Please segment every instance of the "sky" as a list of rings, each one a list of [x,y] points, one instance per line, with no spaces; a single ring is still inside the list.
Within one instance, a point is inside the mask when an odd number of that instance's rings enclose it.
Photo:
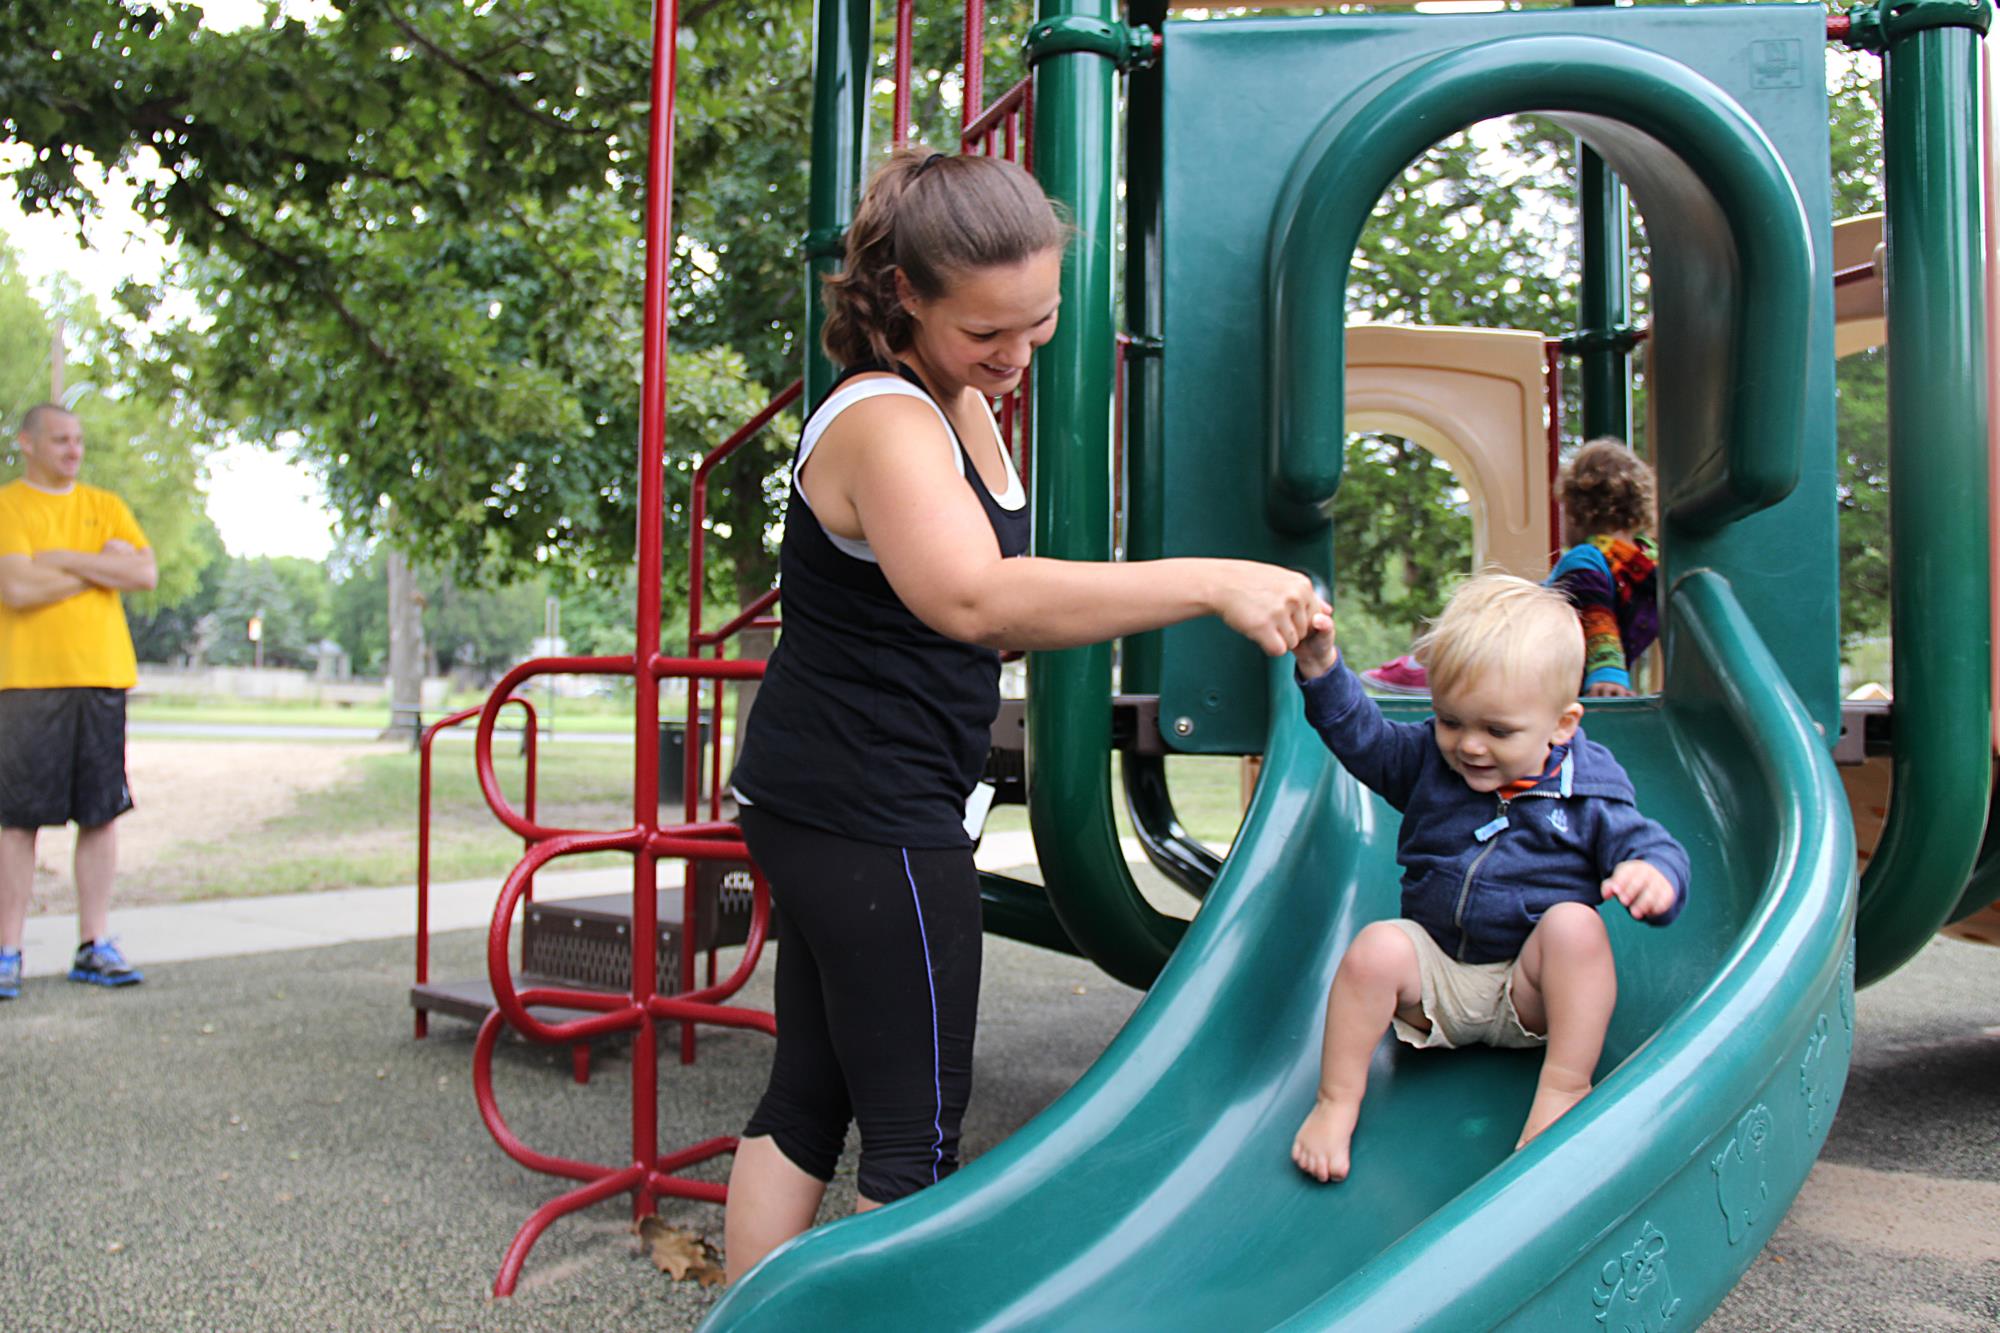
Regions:
[[[230,554],[247,557],[287,555],[321,561],[333,545],[333,520],[316,477],[277,450],[235,441],[211,454],[208,461],[208,510]],[[113,181],[100,192],[105,211],[87,227],[88,249],[80,249],[70,222],[22,215],[10,191],[0,188],[0,226],[32,287],[39,293],[47,279],[62,272],[109,310],[111,293],[127,277],[155,283],[172,256],[170,248],[129,209],[130,188]],[[225,30],[262,20],[264,0],[200,0],[206,25]],[[324,6],[288,0],[286,11],[301,17]],[[170,298],[165,306],[172,313],[191,313],[193,306]]]

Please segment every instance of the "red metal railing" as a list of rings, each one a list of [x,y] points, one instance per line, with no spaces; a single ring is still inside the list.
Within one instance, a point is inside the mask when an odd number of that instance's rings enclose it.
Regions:
[[[779,600],[779,589],[769,589],[717,630],[703,631],[709,479],[716,468],[767,427],[769,423],[801,396],[804,381],[795,380],[772,399],[759,413],[701,460],[692,479],[690,513],[689,659],[699,659],[706,648],[717,662],[723,661],[727,642],[744,629],[776,629],[778,620],[765,614]],[[684,817],[691,828],[700,816],[701,785],[698,778],[702,758],[701,693],[699,681],[690,677],[687,694],[683,789]],[[724,694],[720,678],[711,682],[711,724],[707,746],[710,767],[706,819],[719,825],[721,819]],[[683,992],[694,991],[698,952],[692,926],[697,918],[697,861],[691,858],[685,863],[682,950],[679,984]],[[683,1064],[693,1063],[696,1052],[696,1029],[693,1023],[682,1024],[680,1056]],[[708,985],[715,985],[716,950],[708,949]]]
[[[433,743],[439,734],[481,714],[481,708],[459,710],[430,725],[420,738],[419,806],[417,835],[415,983],[420,986],[429,981],[429,925],[430,843]],[[520,704],[525,714],[524,747],[525,764],[524,800],[529,820],[534,818],[537,784],[537,712],[525,697],[515,696],[501,701]],[[417,1009],[414,1015],[414,1036],[420,1040],[427,1035],[427,1010]],[[522,896],[532,900],[532,880]]]
[[[964,153],[998,156],[1032,169],[1032,80],[1026,77],[1002,94],[995,102],[974,114],[970,110],[977,105],[970,94],[979,82],[967,73],[967,114],[961,130],[961,149]],[[995,410],[1002,440],[1024,485],[1029,483],[1030,454],[1030,367],[1015,389],[997,402]],[[983,64],[983,51],[968,20],[965,56],[968,71]]]
[[[716,982],[714,950],[709,951],[708,985],[696,991],[693,941],[695,863],[703,859],[750,860],[736,827],[721,819],[723,682],[761,679],[764,662],[724,658],[726,641],[748,628],[776,628],[777,589],[761,595],[716,630],[702,629],[708,482],[711,472],[800,396],[796,382],[701,462],[693,479],[688,656],[672,658],[659,651],[668,291],[678,0],[665,0],[654,12],[652,105],[648,170],[638,545],[639,586],[635,653],[625,656],[543,658],[523,663],[502,677],[479,712],[475,759],[482,793],[498,821],[530,844],[496,900],[488,941],[488,967],[496,1006],[481,1028],[475,1045],[473,1082],[482,1119],[504,1152],[531,1169],[582,1182],[536,1210],[515,1234],[494,1284],[495,1295],[510,1295],[532,1245],[555,1219],[624,1192],[633,1194],[635,1217],[649,1212],[660,1194],[722,1202],[726,1187],[677,1175],[685,1167],[734,1150],[735,1138],[712,1138],[663,1155],[657,1151],[657,1022],[683,1024],[683,1059],[692,1059],[694,1025],[704,1023],[776,1033],[771,1013],[721,1004],[747,981],[759,959],[771,919],[768,885],[753,863],[752,915],[742,959],[729,978]],[[546,827],[535,819],[531,793],[526,814],[509,805],[494,773],[491,744],[498,712],[522,681],[547,672],[632,676],[635,686],[634,822],[628,828],[607,831]],[[493,1094],[491,1060],[503,1025],[543,1043],[575,1043],[618,1031],[632,1034],[632,1150],[626,1165],[600,1165],[544,1154],[528,1146],[508,1126]],[[634,857],[631,987],[625,994],[546,987],[517,991],[509,964],[511,920],[539,868],[562,856],[603,851],[626,851]],[[975,115],[983,89],[983,0],[968,0],[964,28],[966,67],[961,149],[1026,160],[1032,133],[1032,106],[1025,80]],[[684,824],[663,827],[658,823],[659,681],[674,677],[688,680]],[[656,994],[657,862],[663,856],[687,861],[680,994]],[[910,126],[913,0],[896,0],[893,138],[906,143]],[[1026,383],[999,408],[1003,435],[1026,477]],[[702,746],[699,722],[705,706],[712,720],[707,819],[700,819]],[[541,1022],[529,1010],[554,1006],[584,1011],[591,1016],[563,1022]]]
[[[894,85],[892,119],[892,141],[899,148],[908,141],[911,115],[913,22],[913,0],[897,0],[894,41]]]
[[[646,709],[643,694],[662,678],[753,679],[762,675],[763,663],[682,658],[644,652],[629,656],[543,658],[520,664],[503,677],[479,714],[475,756],[481,789],[496,819],[532,844],[502,886],[489,928],[487,963],[495,1004],[475,1044],[473,1082],[481,1117],[503,1150],[529,1168],[586,1182],[535,1211],[516,1234],[495,1281],[495,1295],[510,1295],[532,1244],[556,1218],[622,1192],[634,1193],[635,1216],[650,1212],[658,1195],[721,1201],[723,1186],[675,1174],[688,1165],[731,1151],[734,1138],[712,1138],[662,1156],[657,1149],[657,1022],[709,1023],[776,1034],[773,1014],[720,1004],[747,981],[759,959],[769,926],[769,888],[754,868],[752,914],[742,960],[721,984],[673,996],[656,994],[657,861],[661,858],[749,860],[735,826],[718,822],[660,827],[657,821],[657,707]],[[544,826],[508,803],[495,774],[491,749],[498,713],[516,687],[532,676],[552,672],[633,676],[642,683],[641,724],[652,728],[652,745],[638,732],[647,765],[634,772],[644,802],[632,827],[599,831]],[[633,1036],[632,1164],[619,1166],[584,1163],[538,1153],[511,1132],[493,1094],[492,1053],[503,1025],[536,1042],[572,1045],[622,1031]],[[633,970],[628,994],[544,986],[518,991],[512,975],[510,939],[514,914],[538,869],[561,856],[621,850],[634,855]],[[593,1016],[553,1024],[534,1017],[532,1008],[554,1006],[586,1011]],[[682,933],[685,942],[694,919],[690,912]]]
[[[503,677],[480,712],[475,758],[482,792],[499,822],[533,844],[502,887],[489,931],[488,968],[496,1006],[483,1025],[474,1052],[474,1086],[482,1118],[504,1151],[530,1168],[584,1182],[536,1210],[516,1233],[495,1280],[495,1295],[511,1294],[530,1248],[555,1219],[620,1193],[632,1192],[635,1217],[649,1213],[660,1194],[719,1201],[724,1187],[676,1174],[691,1164],[734,1150],[734,1139],[716,1137],[662,1156],[657,1145],[657,1022],[710,1023],[775,1033],[772,1014],[718,1004],[746,980],[760,955],[769,920],[768,887],[754,869],[752,916],[742,962],[726,983],[671,997],[656,994],[657,862],[660,857],[748,859],[747,849],[728,824],[660,826],[658,809],[659,681],[665,679],[741,679],[761,677],[763,663],[671,658],[660,653],[668,296],[678,0],[665,0],[654,11],[645,262],[643,379],[639,449],[638,599],[635,652],[625,657],[550,657],[520,664]],[[636,699],[632,826],[601,832],[547,827],[509,805],[494,774],[491,744],[498,711],[522,680],[548,672],[632,676]],[[535,1152],[510,1131],[494,1098],[490,1063],[502,1024],[540,1042],[571,1043],[618,1031],[632,1034],[631,1151],[621,1166],[585,1163]],[[509,963],[512,916],[538,868],[561,856],[614,849],[633,856],[632,970],[629,992],[619,995],[547,986],[517,993]],[[592,1014],[569,1022],[544,1023],[529,1010],[555,1004]]]

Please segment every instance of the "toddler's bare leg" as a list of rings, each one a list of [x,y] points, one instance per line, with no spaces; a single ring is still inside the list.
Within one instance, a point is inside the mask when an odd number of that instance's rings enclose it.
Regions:
[[[1400,928],[1388,922],[1376,922],[1363,929],[1351,944],[1338,969],[1329,996],[1322,1055],[1321,1076],[1315,1106],[1296,1134],[1291,1156],[1301,1170],[1323,1182],[1343,1180],[1349,1172],[1349,1147],[1364,1092],[1369,1058],[1394,1015],[1420,1028],[1429,1027],[1421,1007],[1421,978],[1415,948]]]
[[[1512,994],[1517,1015],[1530,1031],[1545,1033],[1548,1039],[1535,1097],[1517,1147],[1526,1145],[1589,1092],[1616,999],[1617,981],[1608,935],[1596,910],[1581,903],[1565,902],[1553,906],[1537,924],[1515,966]]]

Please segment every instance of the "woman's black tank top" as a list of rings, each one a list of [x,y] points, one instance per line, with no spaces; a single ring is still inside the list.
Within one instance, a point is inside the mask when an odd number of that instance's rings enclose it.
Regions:
[[[753,709],[732,784],[746,800],[783,818],[865,842],[927,849],[970,845],[963,823],[965,803],[983,768],[998,704],[999,656],[994,650],[950,639],[925,625],[902,603],[877,565],[837,549],[799,491],[795,467],[780,555],[783,629]],[[954,429],[964,475],[991,525],[1004,558],[1026,553],[1030,530],[1029,509],[1007,510],[995,501]],[[891,369],[866,364],[846,370],[833,387],[862,372]],[[896,368],[901,377],[922,389],[921,380],[905,366]]]

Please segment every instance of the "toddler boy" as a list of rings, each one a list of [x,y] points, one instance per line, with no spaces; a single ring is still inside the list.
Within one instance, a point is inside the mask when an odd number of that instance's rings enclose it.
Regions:
[[[1451,1048],[1473,1043],[1546,1048],[1537,1090],[1517,1147],[1535,1137],[1588,1092],[1617,997],[1613,957],[1597,905],[1614,897],[1635,919],[1666,926],[1685,903],[1689,868],[1685,851],[1661,826],[1639,814],[1630,780],[1607,749],[1588,740],[1580,729],[1584,638],[1575,610],[1562,592],[1510,576],[1484,574],[1461,585],[1415,651],[1429,673],[1434,716],[1420,724],[1387,721],[1339,656],[1332,628],[1311,636],[1295,650],[1308,719],[1350,772],[1403,813],[1396,857],[1403,870],[1401,918],[1372,923],[1356,936],[1339,966],[1329,998],[1317,1102],[1295,1137],[1292,1155],[1299,1168],[1322,1182],[1344,1179],[1371,1053],[1387,1026],[1411,1046]]]

